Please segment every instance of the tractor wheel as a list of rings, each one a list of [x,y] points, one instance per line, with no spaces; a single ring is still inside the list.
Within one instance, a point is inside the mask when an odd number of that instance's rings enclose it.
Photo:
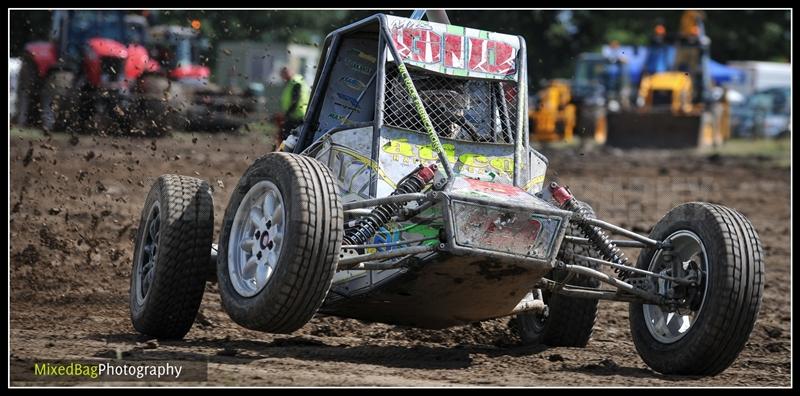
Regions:
[[[93,133],[103,135],[116,135],[120,130],[114,111],[114,106],[104,98],[100,98],[98,94],[93,92],[88,94],[91,98],[91,109],[87,120],[88,128],[81,128]]]
[[[166,121],[171,129],[185,131],[190,129],[189,110],[193,103],[194,98],[194,94],[192,90],[188,88],[183,84],[175,82],[171,84],[167,94],[167,114]]]
[[[640,356],[650,368],[664,374],[697,375],[716,375],[731,365],[745,345],[754,326],[761,303],[764,284],[764,266],[761,242],[751,222],[736,210],[715,204],[692,202],[675,207],[656,224],[649,237],[660,241],[669,239],[672,243],[672,260],[680,260],[684,268],[699,273],[697,285],[672,288],[669,281],[653,281],[654,289],[663,294],[675,289],[685,301],[681,307],[673,309],[648,304],[632,303],[629,307],[629,318],[633,341]],[[651,248],[641,251],[636,267],[659,273],[670,273],[672,265],[664,260],[663,250]]]
[[[24,56],[20,71],[18,88],[17,93],[17,111],[15,119],[15,123],[20,127],[26,127],[36,122],[39,112],[38,106],[35,105],[39,96],[39,92],[41,88],[38,82],[37,68],[34,62],[29,56]]]
[[[70,113],[72,101],[70,97],[70,92],[73,88],[74,74],[67,71],[55,71],[49,75],[44,82],[40,96],[40,106],[42,127],[45,131],[52,132],[65,131],[71,117]]]
[[[222,303],[225,310],[235,322],[249,329],[274,333],[290,333],[300,328],[310,320],[325,299],[337,266],[343,231],[343,210],[336,191],[336,184],[327,167],[312,158],[286,153],[270,153],[258,159],[245,173],[234,190],[226,211],[220,236],[217,272]]]
[[[142,134],[146,136],[159,137],[167,135],[172,129],[169,120],[168,107],[165,101],[144,98],[139,101],[139,110],[133,120],[133,128],[138,134]]]
[[[136,238],[131,278],[130,297],[131,318],[135,329],[141,333],[165,339],[180,339],[190,330],[201,303],[208,272],[213,236],[213,199],[208,183],[196,178],[174,175],[165,175],[158,178],[147,196]]]
[[[135,127],[148,136],[162,136],[167,134],[172,128],[167,100],[167,95],[171,85],[169,80],[165,77],[156,75],[147,75],[141,78],[139,85],[138,102],[139,109],[134,122]]]
[[[591,336],[596,318],[598,300],[571,297],[555,294],[543,289],[542,296],[547,308],[544,313],[522,313],[517,315],[517,325],[519,334],[523,344],[556,346],[585,347]],[[567,252],[597,258],[601,258],[599,254],[588,245],[571,243],[566,241],[562,243],[561,249]],[[599,281],[593,278],[576,276],[568,284],[586,287],[599,287]],[[583,237],[582,233],[577,225],[571,224],[567,231],[568,235]],[[582,260],[577,260],[571,264],[597,269],[597,264]],[[547,278],[558,281],[563,279],[566,274],[553,272]],[[580,201],[580,205],[586,208],[590,216],[594,218],[594,210],[587,204]]]

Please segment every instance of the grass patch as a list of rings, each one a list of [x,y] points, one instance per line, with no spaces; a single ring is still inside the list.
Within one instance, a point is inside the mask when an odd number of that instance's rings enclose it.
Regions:
[[[223,131],[212,132],[206,131],[172,131],[164,138],[171,138],[177,141],[189,141],[197,137],[202,137],[212,135],[249,136],[264,137],[271,142],[277,131],[276,126],[272,123],[261,121],[247,124],[241,127],[237,132]],[[34,140],[48,137],[43,130],[36,128],[9,126],[9,136],[12,138],[20,138],[26,140]],[[65,140],[70,138],[70,133],[64,132],[59,132],[48,135],[54,139]],[[85,136],[96,136],[98,135],[88,134]],[[115,137],[125,137],[123,136],[112,135]]]
[[[37,139],[45,137],[44,133],[41,129],[31,128],[22,128],[14,126],[9,126],[9,136],[19,138],[31,140]],[[59,135],[58,133],[54,135]]]
[[[790,166],[791,162],[791,142],[789,138],[781,139],[731,139],[722,144],[720,147],[715,147],[708,150],[707,154],[717,154],[723,156],[755,157],[765,159],[779,166]]]

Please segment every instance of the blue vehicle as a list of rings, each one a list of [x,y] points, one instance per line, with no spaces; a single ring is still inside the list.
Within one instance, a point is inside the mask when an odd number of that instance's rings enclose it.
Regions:
[[[731,123],[732,135],[739,137],[764,137],[777,138],[789,136],[790,132],[791,106],[791,87],[776,87],[758,91],[748,97],[744,102],[733,107]]]

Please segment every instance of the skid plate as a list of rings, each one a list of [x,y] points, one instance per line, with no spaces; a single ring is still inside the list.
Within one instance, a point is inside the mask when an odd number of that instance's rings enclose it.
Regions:
[[[552,267],[562,239],[565,232],[571,212],[559,209],[543,200],[529,194],[523,190],[513,186],[465,178],[460,178],[455,181],[451,190],[445,194],[444,206],[445,226],[448,239],[448,250],[455,255],[480,254],[499,260],[519,262],[532,266],[542,265]]]

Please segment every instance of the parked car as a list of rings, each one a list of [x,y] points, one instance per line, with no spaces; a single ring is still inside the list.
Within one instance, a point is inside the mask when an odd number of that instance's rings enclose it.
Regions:
[[[9,58],[9,103],[9,117],[13,119],[16,115],[17,90],[18,88],[19,74],[21,67],[21,60],[18,58]]]
[[[779,87],[757,91],[740,104],[733,107],[731,125],[734,136],[745,137],[783,137],[788,136],[790,132],[791,100],[791,89],[787,87]]]

